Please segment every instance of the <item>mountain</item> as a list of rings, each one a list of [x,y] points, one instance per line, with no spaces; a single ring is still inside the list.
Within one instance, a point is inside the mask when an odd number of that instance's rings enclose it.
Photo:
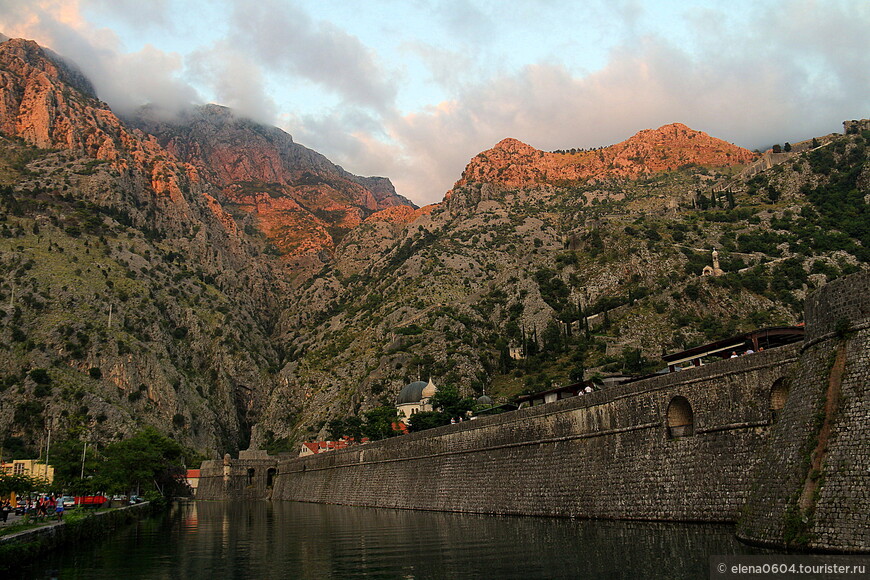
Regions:
[[[5,447],[36,453],[51,427],[54,437],[105,444],[150,424],[208,457],[250,446],[293,452],[301,439],[329,436],[329,422],[390,403],[404,384],[422,377],[500,399],[610,372],[647,373],[661,354],[766,325],[799,323],[805,294],[829,280],[868,266],[869,125],[849,123],[847,132],[797,144],[788,152],[757,155],[678,124],[641,132],[622,143],[590,151],[544,152],[510,139],[474,157],[442,203],[418,209],[396,194],[388,180],[353,176],[278,130],[242,118],[211,104],[172,118],[150,107],[123,121],[114,115],[70,64],[32,42],[15,39],[0,43],[0,390],[0,431]],[[718,249],[724,276],[701,277],[713,248]],[[510,348],[521,348],[526,358],[511,359]]]
[[[521,187],[535,183],[554,184],[625,177],[633,178],[663,171],[671,171],[687,165],[723,167],[749,163],[755,158],[755,154],[745,149],[711,137],[705,133],[693,130],[680,123],[673,123],[654,130],[641,131],[622,143],[592,150],[573,150],[569,152],[543,152],[512,138],[504,139],[492,148],[475,156],[467,166],[454,188],[475,182],[493,183],[511,187]]]
[[[2,408],[0,428],[11,446],[43,443],[48,427],[105,442],[151,424],[200,449],[235,448],[246,438],[259,396],[271,382],[268,369],[278,364],[280,356],[268,338],[282,299],[284,278],[274,259],[264,257],[264,241],[246,234],[217,200],[221,191],[204,179],[195,166],[179,161],[151,136],[128,127],[52,54],[30,41],[12,39],[0,44],[0,178],[2,217],[2,345]]]
[[[757,156],[677,124],[642,133],[604,154],[616,160],[623,151],[649,151],[610,173],[593,163],[591,173],[548,163],[559,159],[509,139],[474,158],[442,204],[403,227],[378,224],[358,228],[337,246],[333,260],[296,298],[298,310],[284,313],[278,329],[289,361],[281,371],[282,382],[270,395],[253,440],[273,450],[290,449],[299,438],[328,435],[328,421],[389,403],[403,385],[421,378],[459,386],[467,394],[487,393],[498,400],[612,372],[640,374],[661,368],[660,355],[765,326],[800,323],[805,294],[832,279],[868,266],[870,241],[868,205],[870,127],[797,145],[791,153],[766,156],[765,164],[734,165],[735,159],[750,162]],[[724,276],[703,277],[717,248]],[[526,358],[513,360],[510,349],[521,348]],[[672,138],[675,150],[669,153],[665,145]]]
[[[221,204],[231,210],[239,220],[254,225],[284,254],[296,255],[332,249],[334,244],[371,214],[395,206],[416,207],[397,193],[388,179],[375,177],[358,177],[333,164],[322,155],[293,142],[292,137],[278,128],[265,126],[249,120],[235,117],[228,108],[206,104],[173,116],[146,106],[128,121],[130,125],[156,137],[160,145],[179,159],[194,166],[211,183],[221,189]]]

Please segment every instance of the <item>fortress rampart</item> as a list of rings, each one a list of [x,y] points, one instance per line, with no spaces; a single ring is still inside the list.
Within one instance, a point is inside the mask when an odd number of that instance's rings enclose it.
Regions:
[[[198,494],[200,498],[266,498],[366,506],[480,513],[680,521],[738,522],[739,537],[763,544],[836,551],[870,552],[870,408],[866,403],[870,369],[870,273],[861,273],[833,282],[809,298],[806,310],[807,331],[805,342],[611,388],[587,395],[305,458],[270,457],[261,452],[242,452],[239,459],[204,463]]]

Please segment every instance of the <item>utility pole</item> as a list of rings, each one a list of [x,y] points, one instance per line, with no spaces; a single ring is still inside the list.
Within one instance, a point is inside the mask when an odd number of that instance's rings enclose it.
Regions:
[[[111,328],[112,320],[112,316],[113,304],[110,303],[107,328]]]
[[[81,472],[80,479],[83,479],[84,475],[85,460],[86,456],[86,452],[88,444],[86,440],[84,443],[82,458]]]
[[[51,426],[53,419],[50,419],[47,442],[46,451],[45,465],[44,470],[44,477],[47,481],[48,477],[48,473],[49,457],[51,438]]]

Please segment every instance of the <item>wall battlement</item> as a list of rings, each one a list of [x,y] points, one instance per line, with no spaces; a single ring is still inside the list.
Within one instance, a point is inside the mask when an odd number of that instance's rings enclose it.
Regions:
[[[834,282],[807,299],[807,340],[797,344],[619,386],[587,395],[305,458],[271,457],[259,452],[242,452],[239,459],[203,463],[199,497],[266,498],[366,506],[480,513],[680,521],[738,522],[738,536],[752,542],[822,550],[870,552],[870,528],[865,517],[870,511],[870,415],[866,400],[870,374],[870,273],[860,273]],[[824,412],[824,402],[836,398],[836,405]]]

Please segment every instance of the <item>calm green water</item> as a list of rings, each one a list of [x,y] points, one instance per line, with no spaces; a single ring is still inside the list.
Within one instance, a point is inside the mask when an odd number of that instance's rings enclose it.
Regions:
[[[341,578],[706,578],[709,554],[760,553],[735,541],[729,526],[586,521],[541,518],[484,516],[346,507],[286,502],[266,503],[192,502],[176,506],[168,516],[140,521],[93,545],[57,551],[17,574],[20,578],[105,579],[133,578],[178,579]]]

